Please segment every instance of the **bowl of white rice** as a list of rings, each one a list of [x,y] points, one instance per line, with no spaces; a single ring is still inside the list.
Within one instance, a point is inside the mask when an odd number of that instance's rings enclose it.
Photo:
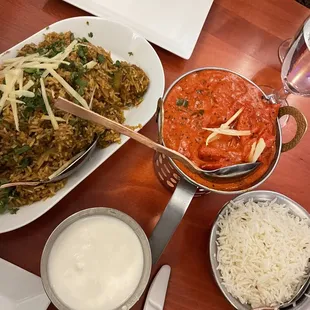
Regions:
[[[212,228],[210,240],[210,257],[213,273],[216,281],[223,294],[234,307],[239,310],[248,310],[265,306],[276,307],[288,301],[296,294],[307,278],[310,270],[310,214],[297,203],[282,194],[270,191],[253,191],[245,193],[226,203],[219,213]],[[310,309],[310,288],[295,304],[285,309],[303,310]]]

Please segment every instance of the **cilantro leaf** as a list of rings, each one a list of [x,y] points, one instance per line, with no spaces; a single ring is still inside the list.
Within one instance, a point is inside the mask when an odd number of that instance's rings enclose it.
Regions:
[[[97,58],[99,63],[103,63],[105,61],[105,57],[101,54],[98,54]]]
[[[182,106],[186,108],[188,107],[188,100],[180,98],[179,97],[176,101],[176,105],[178,106]]]
[[[121,62],[119,60],[115,60],[117,61],[113,64],[117,67],[120,67],[121,66]]]
[[[31,147],[27,145],[24,145],[24,146],[17,148],[18,147],[14,148],[14,153],[17,155],[23,154],[24,153],[31,149]]]

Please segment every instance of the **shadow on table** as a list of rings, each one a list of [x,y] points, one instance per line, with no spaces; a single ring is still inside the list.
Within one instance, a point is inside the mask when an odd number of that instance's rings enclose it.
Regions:
[[[272,88],[277,89],[281,88],[282,84],[280,72],[280,66],[279,64],[279,68],[267,67],[259,71],[252,77],[252,81],[258,85],[261,86],[268,86]]]

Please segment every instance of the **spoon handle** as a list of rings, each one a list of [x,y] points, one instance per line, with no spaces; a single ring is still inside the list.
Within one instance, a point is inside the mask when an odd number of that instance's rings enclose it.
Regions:
[[[181,154],[175,151],[157,143],[141,134],[125,126],[107,118],[96,113],[90,110],[88,110],[74,103],[63,98],[59,97],[55,102],[55,106],[59,109],[81,118],[98,124],[127,136],[148,147],[167,156],[177,160],[187,166],[192,172],[197,173],[197,169],[193,163],[187,158]]]
[[[261,307],[252,309],[253,310],[277,310],[280,308],[276,307]]]
[[[0,189],[8,188],[12,187],[21,186],[36,186],[43,183],[44,182],[38,181],[39,182],[33,181],[28,181],[30,182],[24,181],[26,182],[17,182],[7,183],[0,186]]]

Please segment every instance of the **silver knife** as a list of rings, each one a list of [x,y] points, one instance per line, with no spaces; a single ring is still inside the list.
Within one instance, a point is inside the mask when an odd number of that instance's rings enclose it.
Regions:
[[[148,292],[145,304],[143,310],[163,310],[164,306],[167,289],[171,271],[171,267],[167,265],[163,265],[155,277],[152,283]]]

